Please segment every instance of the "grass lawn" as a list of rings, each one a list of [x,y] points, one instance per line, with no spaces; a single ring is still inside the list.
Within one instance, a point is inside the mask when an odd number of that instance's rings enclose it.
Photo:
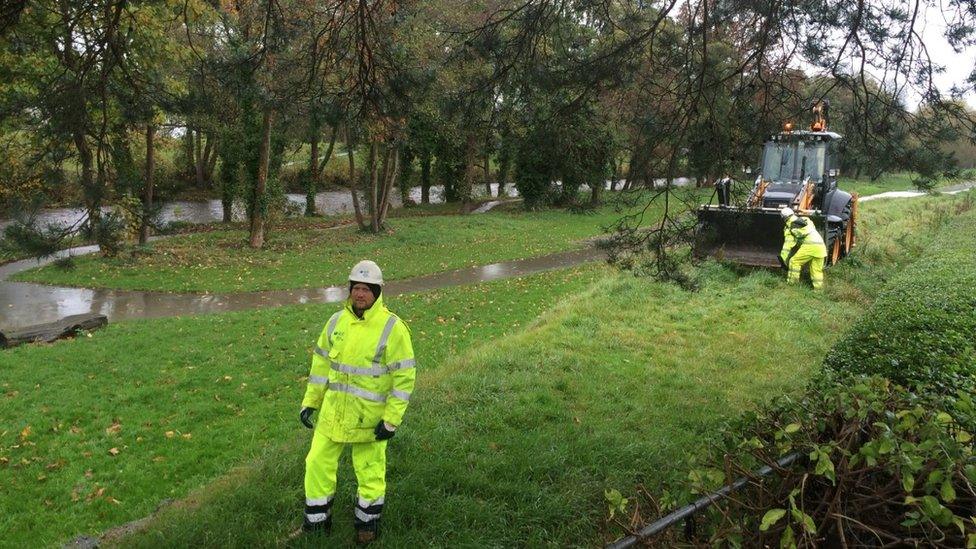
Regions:
[[[151,254],[133,258],[108,259],[92,255],[78,258],[74,269],[68,270],[53,266],[18,274],[15,279],[62,285],[148,290],[229,292],[326,286],[346,277],[350,265],[363,258],[373,259],[383,267],[385,278],[392,280],[500,261],[541,255],[580,247],[583,239],[601,234],[604,227],[621,216],[613,206],[606,206],[592,214],[578,214],[557,210],[537,212],[503,211],[463,216],[401,217],[388,221],[392,229],[388,234],[372,235],[362,233],[356,228],[323,228],[304,220],[287,221],[285,227],[273,227],[263,250],[251,250],[246,243],[246,232],[243,227],[177,236],[153,243]]]
[[[421,365],[416,399],[390,451],[390,495],[384,533],[394,546],[592,544],[602,540],[603,488],[616,487],[627,495],[640,483],[652,489],[686,474],[686,458],[718,423],[770,396],[797,389],[818,369],[823,353],[872,298],[895,267],[911,259],[949,215],[952,198],[865,204],[865,233],[859,253],[828,273],[826,294],[785,285],[777,274],[760,271],[741,276],[714,263],[702,268],[703,291],[696,293],[592,266],[397,298],[391,306],[410,322]],[[149,514],[162,499],[192,496],[169,509],[145,532],[121,541],[126,545],[266,545],[281,542],[300,522],[302,461],[310,435],[296,421],[311,345],[332,306],[306,306],[190,318],[121,323],[77,340],[15,349],[1,354],[0,449],[0,527],[10,544],[53,544]],[[337,508],[337,541],[351,537],[351,472],[345,464]]]
[[[862,262],[831,270],[826,294],[786,285],[778,275],[760,270],[741,277],[725,267],[710,263],[702,271],[704,290],[692,294],[668,285],[608,272],[583,292],[559,299],[523,331],[480,344],[423,372],[419,395],[400,437],[391,445],[389,494],[385,517],[385,546],[593,546],[616,536],[606,528],[604,490],[614,487],[631,496],[639,485],[651,490],[686,477],[688,460],[716,425],[771,396],[799,390],[818,368],[824,353],[864,309],[897,259],[905,261],[930,239],[924,233],[943,224],[950,198],[900,207],[876,216]],[[347,462],[336,505],[336,531],[331,539],[288,538],[300,523],[301,481],[308,434],[297,434],[270,449],[250,466],[236,470],[160,514],[145,531],[120,540],[125,546],[176,546],[222,544],[241,546],[346,544],[351,540],[353,484]]]
[[[252,461],[268,446],[305,433],[296,420],[313,345],[334,304],[216,315],[118,323],[84,338],[47,345],[19,347],[0,354],[0,486],[0,531],[5,532],[1,543],[52,545],[78,534],[94,532],[150,513],[161,499],[180,497],[238,465]],[[479,343],[517,332],[554,301],[582,290],[604,273],[604,267],[590,266],[473,286],[394,298],[389,306],[409,322],[424,371],[431,372],[448,359]]]

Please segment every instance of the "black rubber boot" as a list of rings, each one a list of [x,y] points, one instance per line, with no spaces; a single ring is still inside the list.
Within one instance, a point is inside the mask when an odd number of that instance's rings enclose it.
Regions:
[[[377,540],[380,534],[380,528],[379,519],[377,519],[367,523],[356,524],[356,533],[354,541],[358,545],[362,546],[367,545]]]
[[[307,518],[303,520],[302,531],[308,533],[312,533],[326,535],[330,535],[332,531],[333,520],[331,515],[325,520],[313,523],[308,521]]]

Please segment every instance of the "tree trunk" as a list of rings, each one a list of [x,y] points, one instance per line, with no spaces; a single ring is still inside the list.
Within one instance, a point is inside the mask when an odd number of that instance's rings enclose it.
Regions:
[[[398,175],[396,181],[396,185],[400,191],[401,203],[404,207],[411,203],[410,190],[412,175],[412,164],[415,157],[413,149],[408,148],[398,148],[400,157]]]
[[[399,168],[400,151],[398,145],[393,145],[388,149],[387,160],[384,164],[384,184],[383,199],[380,207],[379,226],[382,227],[385,223],[390,203],[390,197],[394,183],[397,179]]]
[[[82,171],[81,178],[81,182],[85,197],[89,227],[93,228],[99,223],[101,215],[100,207],[101,205],[98,199],[98,194],[94,188],[95,184],[93,166],[93,156],[89,145],[83,133],[76,132],[73,136],[76,148],[78,150]]]
[[[619,159],[615,159],[611,161],[613,165],[613,170],[610,187],[610,191],[615,191],[621,174],[623,160]]]
[[[478,142],[478,136],[473,132],[469,132],[466,139],[463,182],[458,194],[462,205],[462,211],[466,210],[471,201],[472,190],[476,172],[476,166],[475,162]]]
[[[597,207],[600,203],[600,199],[605,183],[601,180],[591,182],[591,190],[590,207]]]
[[[336,126],[331,128],[332,133],[328,147],[319,164],[318,174],[320,178],[334,151],[334,147],[337,141],[338,129]]]
[[[273,119],[273,110],[267,106],[264,111],[262,126],[262,138],[259,151],[259,158],[257,180],[255,184],[254,201],[250,226],[250,247],[258,249],[263,247],[265,236],[265,216],[267,207],[265,193],[268,174],[271,131]]]
[[[217,158],[217,149],[218,145],[216,136],[212,138],[208,138],[208,146],[210,149],[210,154],[206,157],[207,159],[205,165],[205,177],[208,183],[208,186],[212,186],[213,179]],[[214,144],[210,147],[211,142]]]
[[[153,205],[154,175],[155,164],[154,153],[154,146],[155,126],[151,121],[146,127],[146,156],[143,203],[143,213],[139,235],[139,244],[144,245],[147,243],[149,234],[149,224],[151,212]]]
[[[420,160],[421,174],[421,204],[430,204],[431,169],[432,157],[429,151],[424,151],[421,156]]]
[[[378,218],[378,201],[377,190],[379,173],[378,170],[378,145],[374,137],[370,145],[370,155],[369,159],[370,169],[370,175],[368,183],[368,193],[370,221],[370,228],[372,232],[379,233]]]
[[[346,136],[348,156],[349,174],[349,184],[354,210],[356,220],[360,230],[365,230],[366,226],[361,206],[359,201],[358,190],[358,179],[355,168],[354,151],[354,146],[348,130]]]
[[[210,159],[213,154],[214,141],[208,133],[205,137],[206,140],[202,152],[199,153],[199,160],[197,168],[197,173],[198,185],[202,188],[209,188],[211,185],[211,172],[207,170],[211,163]],[[198,144],[200,138],[198,132]]]
[[[233,216],[233,199],[238,192],[240,164],[239,159],[239,146],[232,134],[228,134],[225,139],[219,145],[219,152],[215,155],[221,158],[220,187],[222,210],[222,219],[224,223],[231,223]]]
[[[306,207],[305,216],[316,216],[315,207],[315,198],[321,177],[322,171],[330,159],[333,152],[337,137],[338,132],[337,128],[332,128],[332,135],[327,149],[321,163],[318,158],[319,136],[319,128],[316,127],[312,129],[313,136],[311,140],[310,176],[307,183],[306,194]]]
[[[204,167],[203,151],[202,132],[198,130],[195,133],[193,151],[193,160],[196,185],[199,189],[205,188]]]
[[[195,159],[195,147],[194,143],[195,137],[195,133],[193,129],[188,126],[184,135],[183,140],[184,151],[186,156],[185,172],[180,173],[185,173],[188,182],[195,177],[196,164]]]
[[[490,157],[488,144],[486,139],[485,153],[483,159],[483,174],[484,182],[486,190],[486,196],[491,199],[492,195],[490,175]]]
[[[306,182],[306,201],[304,214],[307,218],[316,216],[315,202],[315,198],[319,176],[318,150],[320,138],[318,124],[312,116],[310,134],[310,156],[309,173]]]

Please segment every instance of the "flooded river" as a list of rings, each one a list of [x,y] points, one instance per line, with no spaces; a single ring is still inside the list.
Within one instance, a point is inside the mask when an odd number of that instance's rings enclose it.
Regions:
[[[172,201],[162,203],[159,219],[162,224],[174,222],[195,223],[209,223],[223,220],[223,207],[221,201],[216,199],[205,201]],[[348,191],[328,191],[317,194],[315,199],[317,212],[323,215],[333,215],[350,214],[354,211],[351,196]],[[69,226],[77,224],[85,215],[84,208],[56,208],[42,210],[38,216],[38,221],[41,226],[52,224],[60,226]],[[286,197],[296,212],[303,212],[305,205],[305,194],[287,194]],[[430,188],[430,203],[442,203],[444,191],[442,185]],[[245,221],[245,212],[243,204],[235,203],[233,210],[234,221]],[[409,198],[418,204],[421,199],[421,187],[415,187],[410,190]],[[395,208],[403,206],[400,194],[396,190],[391,199],[391,206]],[[475,198],[486,197],[486,189],[481,185],[472,190]],[[505,190],[508,197],[519,196],[513,185],[508,185]],[[13,221],[7,218],[0,218],[0,232]],[[492,196],[497,196],[498,191],[497,184],[492,184]],[[105,207],[103,211],[108,212],[111,208]]]

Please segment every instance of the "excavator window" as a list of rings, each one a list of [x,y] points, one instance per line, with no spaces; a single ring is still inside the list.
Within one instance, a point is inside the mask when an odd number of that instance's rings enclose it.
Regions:
[[[762,175],[765,179],[776,182],[800,182],[809,177],[815,180],[820,179],[826,171],[827,144],[823,142],[807,142],[801,141],[785,142],[767,142],[764,152]]]

